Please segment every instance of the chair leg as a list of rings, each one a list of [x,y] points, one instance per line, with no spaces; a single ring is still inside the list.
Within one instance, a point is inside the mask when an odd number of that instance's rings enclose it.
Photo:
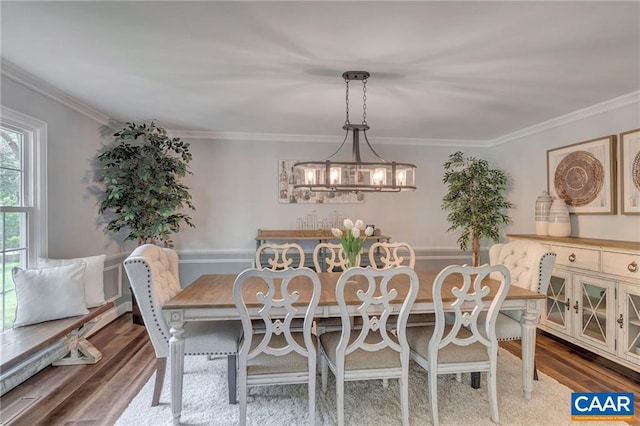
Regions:
[[[163,385],[166,370],[167,358],[166,357],[162,358],[156,358],[156,376],[151,406],[156,406],[159,404],[159,400]]]
[[[534,359],[533,376],[534,380],[538,381],[538,375],[536,363],[535,359]]]
[[[381,379],[383,380],[383,389],[388,389],[388,378]]]
[[[326,393],[328,386],[328,362],[323,354],[321,357],[320,363],[321,377],[321,383],[322,391]]]
[[[497,424],[499,423],[499,419],[497,397],[497,386],[496,369],[495,364],[487,373],[488,376],[487,381],[489,405],[490,405],[490,416],[492,421]]]
[[[437,374],[433,368],[432,370],[428,372],[429,399],[430,399],[431,410],[433,425],[438,426],[439,424],[438,406],[437,391]]]
[[[480,387],[480,372],[472,372],[471,375],[471,387],[474,389],[479,389]]]
[[[239,425],[242,426],[246,425],[247,407],[247,379],[246,364],[244,368],[239,368],[238,377],[238,394],[239,416]]]
[[[227,356],[228,364],[228,386],[229,400],[229,404],[236,404],[237,402],[236,394],[237,390],[237,355],[233,354]]]

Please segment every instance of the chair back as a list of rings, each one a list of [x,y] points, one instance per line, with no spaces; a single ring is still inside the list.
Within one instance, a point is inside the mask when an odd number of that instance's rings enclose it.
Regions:
[[[343,245],[336,243],[318,243],[314,249],[313,256],[314,266],[317,272],[337,272],[347,270],[347,260],[345,255]],[[360,266],[361,260],[361,256],[359,253],[356,258],[356,264]]]
[[[511,282],[509,271],[505,266],[501,265],[473,267],[465,265],[450,265],[442,270],[436,277],[433,288],[433,300],[436,318],[434,331],[429,344],[429,353],[431,362],[437,363],[438,351],[448,345],[467,346],[477,343],[487,347],[489,354],[493,353],[497,354],[497,341],[495,327],[498,312],[507,294]],[[452,298],[456,299],[452,305],[454,318],[448,315],[446,322],[443,300]],[[493,295],[490,287],[482,281],[491,275],[501,277],[497,286],[493,286]],[[459,275],[462,279],[462,284],[458,286],[446,283],[447,278],[453,275]],[[482,312],[488,309],[485,320],[479,320]]]
[[[314,312],[319,302],[321,290],[320,280],[315,272],[308,268],[302,267],[275,271],[267,269],[248,269],[239,274],[234,283],[233,296],[243,325],[244,340],[239,352],[240,364],[245,366],[248,361],[263,353],[278,356],[283,356],[293,352],[309,358],[310,371],[315,375],[316,351],[311,332]],[[303,342],[293,337],[291,327],[292,319],[304,317]],[[260,307],[249,310],[246,302],[257,302]],[[262,321],[251,321],[251,312],[258,313]],[[260,333],[254,333],[254,327],[258,323],[260,327]],[[253,339],[261,339],[257,345],[253,343]]]
[[[138,247],[125,259],[124,264],[131,288],[138,304],[148,333],[158,359],[168,357],[170,333],[161,310],[162,306],[181,291],[179,279],[179,269],[178,255],[174,250],[150,244],[146,244]]]
[[[304,266],[305,262],[305,254],[303,248],[298,244],[294,243],[278,244],[264,243],[257,248],[255,256],[255,267],[259,269],[264,268],[275,270],[282,270],[290,267],[299,268]]]
[[[399,352],[401,359],[408,362],[409,350],[405,332],[407,320],[412,306],[416,298],[419,285],[418,277],[414,270],[408,267],[404,267],[381,269],[356,267],[347,269],[340,277],[336,286],[336,297],[341,316],[342,326],[342,334],[336,350],[337,363],[344,363],[345,357],[356,350],[361,349],[371,352],[389,348]],[[348,307],[353,308],[353,301],[357,301],[356,308],[359,316],[362,320],[362,328],[352,328]],[[390,336],[391,329],[396,330],[397,340]],[[371,332],[376,333],[377,340],[372,341]],[[399,313],[393,307],[401,302]],[[396,323],[387,325],[391,316]],[[338,371],[344,371],[344,365],[338,365]],[[358,334],[355,339],[350,338],[352,333]]]
[[[389,243],[387,242],[374,242],[369,249],[369,255],[370,265],[375,268],[379,268],[377,263],[378,259],[382,263],[381,268],[407,266],[413,269],[415,265],[415,254],[413,249],[408,243],[402,242]]]
[[[540,293],[546,294],[550,281],[551,273],[555,264],[556,254],[543,245],[534,241],[526,240],[517,240],[507,243],[495,244],[489,248],[489,260],[491,265],[496,265],[501,264],[507,267],[510,272],[512,285],[514,285]]]

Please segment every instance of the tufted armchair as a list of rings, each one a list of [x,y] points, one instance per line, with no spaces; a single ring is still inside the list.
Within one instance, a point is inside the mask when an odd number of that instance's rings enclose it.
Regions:
[[[151,406],[158,405],[166,370],[166,361],[169,354],[169,341],[171,335],[161,310],[162,306],[180,291],[178,257],[174,250],[148,244],[137,247],[123,263],[132,289],[140,308],[145,325],[156,355],[156,377]],[[222,355],[228,357],[228,377],[230,403],[236,403],[236,358],[241,326],[239,321],[186,322],[184,329],[185,347],[185,355]]]
[[[511,284],[531,290],[539,293],[546,294],[550,282],[551,272],[555,264],[556,254],[543,245],[529,240],[514,240],[514,241],[502,244],[495,244],[490,247],[489,254],[490,265],[496,265],[501,264],[507,267],[511,275]],[[520,322],[523,315],[523,311],[500,311],[496,321],[496,334],[498,340],[520,340],[522,336]],[[536,380],[538,371],[533,370]],[[500,278],[492,274],[491,278],[499,279]],[[542,314],[538,311],[538,317]]]

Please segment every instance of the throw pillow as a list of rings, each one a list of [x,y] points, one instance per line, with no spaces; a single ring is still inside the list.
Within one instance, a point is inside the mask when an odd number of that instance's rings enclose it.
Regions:
[[[18,327],[46,321],[87,314],[88,310],[85,303],[84,287],[85,263],[72,263],[68,265],[34,269],[24,269],[16,267],[12,271],[17,301],[16,318],[13,327]]]
[[[39,259],[39,266],[59,266],[74,263],[86,263],[85,280],[84,284],[85,290],[85,301],[87,308],[91,308],[105,304],[104,283],[104,266],[106,255],[102,255],[70,259]]]

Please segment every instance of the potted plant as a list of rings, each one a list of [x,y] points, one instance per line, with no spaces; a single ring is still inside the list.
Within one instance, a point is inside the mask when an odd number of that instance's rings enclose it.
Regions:
[[[499,226],[509,223],[510,219],[506,211],[513,206],[503,195],[510,180],[504,171],[490,168],[486,160],[466,156],[460,151],[450,155],[449,160],[444,163],[445,174],[442,181],[448,186],[448,191],[442,202],[442,209],[449,211],[447,218],[451,225],[446,231],[453,231],[460,228],[462,232],[458,240],[461,250],[466,250],[471,240],[473,266],[480,266],[480,238],[488,238],[495,242],[499,242]]]
[[[185,207],[195,210],[188,187],[180,182],[189,173],[188,164],[192,158],[188,144],[177,138],[168,137],[164,128],[157,126],[152,120],[151,124],[128,122],[125,127],[114,135],[114,143],[98,156],[102,171],[101,180],[104,185],[104,199],[100,202],[99,213],[112,213],[105,229],[116,233],[124,230],[129,232],[125,240],[136,240],[138,245],[149,243],[172,247],[171,234],[177,232],[182,224],[194,227],[190,216],[182,211]]]

